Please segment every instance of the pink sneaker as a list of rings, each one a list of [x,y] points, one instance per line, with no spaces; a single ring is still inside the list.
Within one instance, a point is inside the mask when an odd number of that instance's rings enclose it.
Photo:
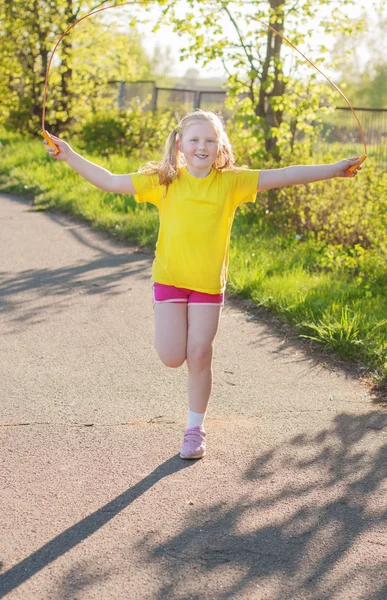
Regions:
[[[195,459],[204,457],[206,454],[206,434],[204,430],[199,426],[189,429],[185,429],[184,434],[184,439],[183,444],[180,450],[180,457],[184,459]]]

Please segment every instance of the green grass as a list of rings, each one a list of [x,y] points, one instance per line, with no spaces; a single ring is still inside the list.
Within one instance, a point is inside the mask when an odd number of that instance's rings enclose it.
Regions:
[[[34,199],[35,210],[45,210],[54,208],[81,217],[97,228],[110,231],[117,237],[150,248],[154,247],[157,239],[158,217],[157,209],[150,206],[136,204],[133,197],[113,194],[102,191],[87,182],[63,162],[51,159],[41,143],[35,140],[22,141],[14,136],[9,139],[3,135],[0,139],[4,146],[1,152],[0,181],[0,190]],[[85,155],[85,157],[115,173],[125,173],[137,171],[138,163],[129,164],[128,158],[114,155],[111,159],[102,159]]]
[[[257,229],[252,236],[238,234],[238,228],[244,220],[236,221],[231,243],[228,288],[246,298],[252,299],[257,305],[269,308],[293,325],[300,336],[310,339],[348,359],[360,361],[373,372],[374,379],[382,383],[387,374],[387,294],[383,285],[376,283],[373,290],[364,278],[360,281],[344,271],[310,270],[310,257],[316,255],[316,242],[310,241],[301,242],[294,238],[286,240],[280,236]]]
[[[369,261],[363,261],[369,271],[358,275],[342,266],[341,260],[331,260],[336,247],[309,239],[300,239],[290,234],[285,236],[278,231],[270,231],[262,217],[252,221],[248,211],[241,209],[237,212],[232,233],[228,287],[229,291],[254,301],[257,305],[269,308],[294,327],[299,336],[313,340],[325,348],[334,351],[342,357],[362,363],[369,371],[374,381],[382,388],[387,385],[387,295],[383,262],[374,267],[372,250],[366,251]],[[115,236],[150,250],[155,248],[158,226],[158,211],[150,205],[137,205],[133,197],[105,193],[88,183],[66,165],[49,158],[42,144],[35,140],[23,140],[19,137],[3,133],[0,166],[0,190],[34,199],[34,210],[57,209],[81,217],[95,227],[109,231]],[[139,163],[132,163],[127,158],[114,155],[107,159],[85,156],[115,173],[136,172]],[[326,261],[329,252],[329,267]]]

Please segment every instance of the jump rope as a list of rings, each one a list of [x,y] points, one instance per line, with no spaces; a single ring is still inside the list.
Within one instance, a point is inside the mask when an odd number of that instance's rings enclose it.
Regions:
[[[359,158],[359,162],[349,167],[348,171],[352,173],[364,162],[367,157],[367,150],[365,136],[361,123],[352,105],[348,99],[338,86],[295,46],[289,40],[270,25],[255,17],[254,18],[257,22],[269,29],[275,34],[279,36],[296,51],[315,69],[338,91],[350,108],[356,120],[359,127],[364,148],[364,154]],[[47,92],[49,73],[52,61],[57,48],[62,40],[69,32],[73,27],[85,19],[100,12],[121,6],[128,5],[133,5],[137,2],[125,2],[93,11],[73,23],[61,36],[57,42],[52,52],[48,65],[45,79],[43,100],[42,121],[42,135],[46,140],[49,145],[55,148],[57,154],[60,152],[59,148],[54,142],[45,127],[45,119]]]

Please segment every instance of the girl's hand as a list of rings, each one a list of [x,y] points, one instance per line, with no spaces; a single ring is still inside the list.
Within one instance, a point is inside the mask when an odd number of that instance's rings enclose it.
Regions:
[[[49,155],[53,158],[64,161],[68,160],[73,152],[73,151],[68,143],[62,140],[54,135],[50,134],[53,141],[59,148],[59,153],[57,153],[54,147],[48,144],[48,143],[45,139],[43,142]]]
[[[350,157],[352,158],[342,160],[334,164],[337,169],[337,173],[336,171],[335,177],[351,177],[351,178],[355,177],[358,172],[363,168],[360,165],[352,174],[348,169],[352,166],[358,163],[361,157]]]

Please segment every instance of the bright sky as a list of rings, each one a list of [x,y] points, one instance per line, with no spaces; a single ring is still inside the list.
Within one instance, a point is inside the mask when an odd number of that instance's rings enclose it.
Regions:
[[[162,27],[156,33],[152,33],[152,26],[157,20],[159,12],[158,8],[148,8],[146,14],[142,8],[140,14],[143,20],[149,21],[147,24],[138,24],[137,28],[143,36],[143,46],[148,53],[152,55],[157,44],[163,49],[170,47],[172,51],[172,55],[176,56],[174,68],[172,75],[182,76],[190,68],[201,69],[201,77],[226,77],[221,61],[214,61],[206,67],[202,68],[192,60],[187,59],[181,63],[179,60],[179,50],[188,44],[188,37],[180,36],[176,33],[174,33],[171,27]],[[334,39],[331,35],[315,34],[313,38],[312,51],[309,50],[309,56],[304,48],[305,54],[312,60],[318,53],[319,46],[323,44],[329,48],[333,47]],[[349,14],[349,18],[356,18],[361,14],[363,2],[362,0],[354,0],[354,4],[353,8],[348,10]],[[231,40],[235,35],[235,29],[226,17],[223,22],[225,32]],[[175,4],[179,7],[181,15],[190,10],[192,11],[184,0],[180,0]],[[372,3],[368,0],[366,1],[368,14],[373,14]],[[130,16],[134,15],[133,8],[126,7],[118,10],[126,11]],[[363,51],[362,56],[367,60],[367,54]],[[331,76],[334,74],[327,69],[327,74]],[[103,14],[108,15],[109,11]]]

